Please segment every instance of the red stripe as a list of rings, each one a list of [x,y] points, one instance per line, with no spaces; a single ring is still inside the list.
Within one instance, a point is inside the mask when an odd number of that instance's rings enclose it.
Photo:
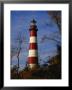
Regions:
[[[33,31],[30,31],[30,36],[37,36],[37,34],[35,30],[31,30]]]
[[[37,26],[35,25],[31,25],[29,30],[37,30]]]
[[[37,49],[37,43],[30,43],[29,49]]]
[[[38,63],[38,57],[28,57],[28,63],[30,64],[34,64]]]

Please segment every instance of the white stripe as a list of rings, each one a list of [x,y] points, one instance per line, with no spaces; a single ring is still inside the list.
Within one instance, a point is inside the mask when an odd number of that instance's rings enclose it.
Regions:
[[[37,50],[29,50],[29,57],[37,57],[38,53],[37,54]]]
[[[38,64],[29,64],[29,68],[31,69],[38,66],[36,65]]]
[[[30,43],[36,43],[37,41],[37,40],[36,36],[30,36]]]

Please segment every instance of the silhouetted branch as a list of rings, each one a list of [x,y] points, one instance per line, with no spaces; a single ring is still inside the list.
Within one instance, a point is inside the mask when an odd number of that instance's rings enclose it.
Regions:
[[[57,25],[61,33],[61,11],[48,11],[49,16],[50,15]]]

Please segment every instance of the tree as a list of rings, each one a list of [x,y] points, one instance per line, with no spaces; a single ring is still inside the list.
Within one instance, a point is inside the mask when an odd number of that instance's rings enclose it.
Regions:
[[[12,63],[12,59],[17,53],[16,47],[13,45],[11,45],[11,65],[14,65]]]
[[[42,43],[46,41],[46,40],[50,40],[55,42],[57,47],[58,53],[61,49],[61,11],[49,11],[47,12],[50,17],[51,17],[51,21],[53,22],[54,21],[57,25],[59,29],[59,32],[54,33],[49,36],[45,35],[41,38],[41,41]],[[52,25],[46,24],[50,26]],[[51,22],[50,24],[52,24]]]
[[[16,56],[18,61],[17,66],[17,72],[19,76],[19,72],[20,64],[19,66],[20,60],[20,55],[21,51],[24,46],[22,48],[22,44],[26,42],[26,38],[24,34],[24,37],[21,32],[18,32],[16,38],[14,38],[14,43],[11,44],[15,44],[11,46],[11,63],[12,65],[12,60],[13,56]]]
[[[11,79],[15,79],[18,78],[18,72],[17,74],[18,70],[17,72],[18,68],[17,65],[14,65],[11,69]]]
[[[57,48],[57,52],[59,56],[60,59],[61,55],[61,11],[49,11],[47,12],[50,17],[51,21],[48,23],[45,24],[49,27],[50,27],[54,26],[52,25],[53,23],[52,22],[56,23],[56,25],[58,26],[58,30],[60,31],[54,32],[52,32],[51,35],[43,35],[40,42],[43,43],[49,41],[51,41],[55,43]]]
[[[19,61],[20,57],[19,59],[22,48],[22,44],[26,42],[26,39],[25,34],[23,37],[21,32],[20,31],[17,35],[16,40],[17,47],[16,45],[17,50],[17,54],[16,54],[18,61],[18,74],[19,72],[19,67],[20,69]]]
[[[61,35],[61,11],[48,11],[48,14],[52,17],[52,21],[53,19],[57,25],[59,29]],[[59,41],[54,38],[48,38],[56,42],[57,44],[57,49],[59,54],[61,55],[61,45],[58,45],[62,42],[60,41]],[[57,38],[58,38],[58,37],[57,36]]]
[[[53,21],[54,20],[58,27],[60,32],[61,32],[61,11],[48,11],[48,13],[51,17]]]

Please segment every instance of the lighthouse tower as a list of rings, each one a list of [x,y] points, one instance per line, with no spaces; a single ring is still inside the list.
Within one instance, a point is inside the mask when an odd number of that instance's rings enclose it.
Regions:
[[[36,25],[36,21],[33,19],[31,22],[29,30],[30,34],[30,39],[29,46],[29,50],[28,61],[28,65],[29,69],[33,69],[37,67],[38,67],[38,52],[37,39],[37,30],[38,30]]]

